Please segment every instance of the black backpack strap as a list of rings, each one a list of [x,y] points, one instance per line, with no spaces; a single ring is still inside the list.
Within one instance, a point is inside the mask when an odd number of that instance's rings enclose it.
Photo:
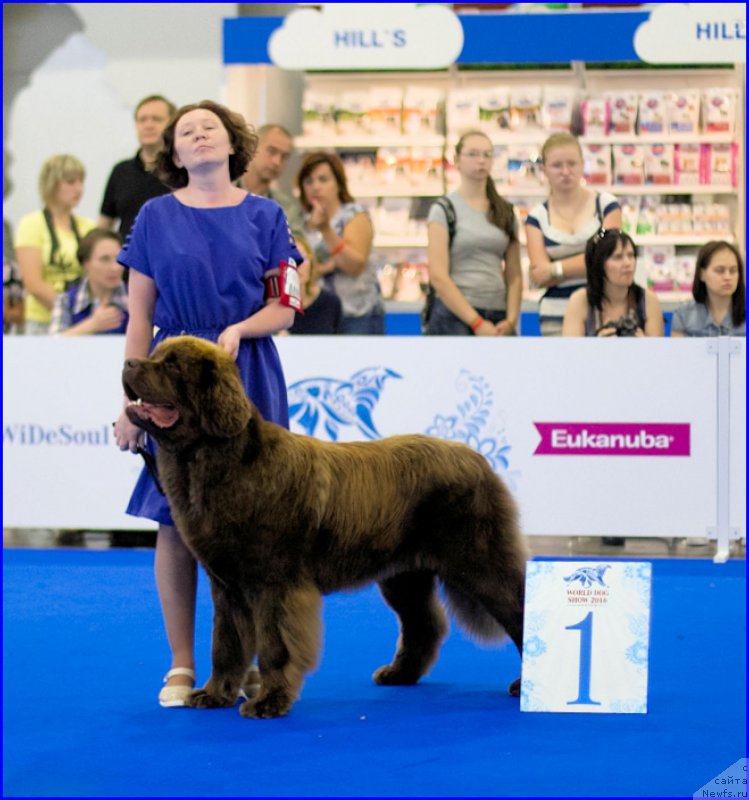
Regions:
[[[449,247],[451,247],[455,236],[457,223],[457,218],[454,206],[451,200],[446,195],[438,198],[435,202],[443,211],[446,217],[449,239]]]
[[[44,219],[47,226],[51,241],[51,248],[48,262],[50,265],[55,263],[55,259],[59,248],[59,241],[54,226],[51,213],[49,209],[45,207],[43,210]]]

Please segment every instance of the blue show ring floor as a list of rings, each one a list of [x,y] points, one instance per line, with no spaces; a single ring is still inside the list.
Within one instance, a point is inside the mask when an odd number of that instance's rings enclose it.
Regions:
[[[519,700],[508,696],[505,687],[519,674],[520,662],[513,648],[483,649],[466,640],[454,625],[434,670],[418,687],[378,688],[369,678],[376,667],[390,660],[397,635],[396,621],[375,588],[325,599],[325,647],[320,668],[308,678],[302,697],[288,718],[264,722],[240,718],[237,708],[208,711],[159,708],[156,697],[169,662],[153,577],[153,551],[22,550],[5,549],[4,554],[4,796],[215,797],[266,796],[689,796],[746,753],[745,670],[745,561],[717,565],[703,560],[654,560],[649,707],[648,715],[529,714],[519,712]],[[207,582],[200,576],[196,646],[199,683],[208,678],[211,610]]]

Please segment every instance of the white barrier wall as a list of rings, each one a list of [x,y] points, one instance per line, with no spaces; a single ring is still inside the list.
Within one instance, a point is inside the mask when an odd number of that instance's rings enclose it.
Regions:
[[[704,536],[716,528],[717,422],[717,359],[704,340],[675,339],[510,339],[506,340],[433,338],[285,337],[277,340],[289,388],[292,430],[346,442],[413,431],[463,441],[482,452],[517,495],[525,532],[540,535]],[[153,524],[122,513],[142,463],[139,457],[118,451],[112,440],[111,425],[121,405],[120,373],[125,341],[120,337],[42,338],[4,337],[3,497],[5,527],[124,529],[154,528]],[[745,437],[731,434],[731,529],[743,537],[745,528]],[[732,424],[745,430],[745,349],[737,339],[739,352],[731,357]]]

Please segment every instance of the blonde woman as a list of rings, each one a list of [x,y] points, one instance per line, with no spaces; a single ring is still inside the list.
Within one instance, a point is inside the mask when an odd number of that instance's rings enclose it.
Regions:
[[[428,252],[430,281],[436,293],[426,324],[426,335],[502,336],[515,334],[520,312],[522,284],[517,226],[512,206],[497,193],[491,173],[493,146],[491,141],[483,132],[471,131],[464,134],[456,144],[455,163],[461,179],[458,189],[433,204],[428,217]],[[448,210],[454,218],[451,225]]]
[[[82,269],[77,257],[79,242],[95,225],[93,221],[72,213],[82,196],[85,173],[83,165],[74,155],[54,155],[43,164],[39,178],[39,188],[43,209],[22,217],[17,229],[15,242],[16,254],[26,295],[25,306],[25,333],[30,334],[47,334],[52,311],[56,296],[81,277]]]
[[[293,232],[299,254],[304,258],[298,268],[301,290],[303,314],[297,314],[289,333],[295,335],[314,335],[339,334],[343,332],[342,320],[343,316],[341,301],[337,296],[320,285],[319,266],[312,247],[304,234],[299,232]]]
[[[573,292],[585,285],[585,251],[588,240],[600,229],[619,229],[622,223],[621,207],[613,194],[591,190],[583,183],[583,156],[578,140],[569,133],[556,133],[549,137],[542,147],[542,168],[549,184],[549,197],[533,208],[526,219],[527,250],[530,262],[530,277],[533,284],[546,290],[540,304],[541,329],[542,335],[559,335],[568,301]]]

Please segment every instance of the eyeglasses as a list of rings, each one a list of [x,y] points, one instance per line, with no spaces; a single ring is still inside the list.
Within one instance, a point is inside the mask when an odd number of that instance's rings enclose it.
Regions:
[[[484,158],[488,160],[493,159],[493,151],[480,151],[470,150],[464,152],[460,154],[465,158],[475,159],[480,158]]]

